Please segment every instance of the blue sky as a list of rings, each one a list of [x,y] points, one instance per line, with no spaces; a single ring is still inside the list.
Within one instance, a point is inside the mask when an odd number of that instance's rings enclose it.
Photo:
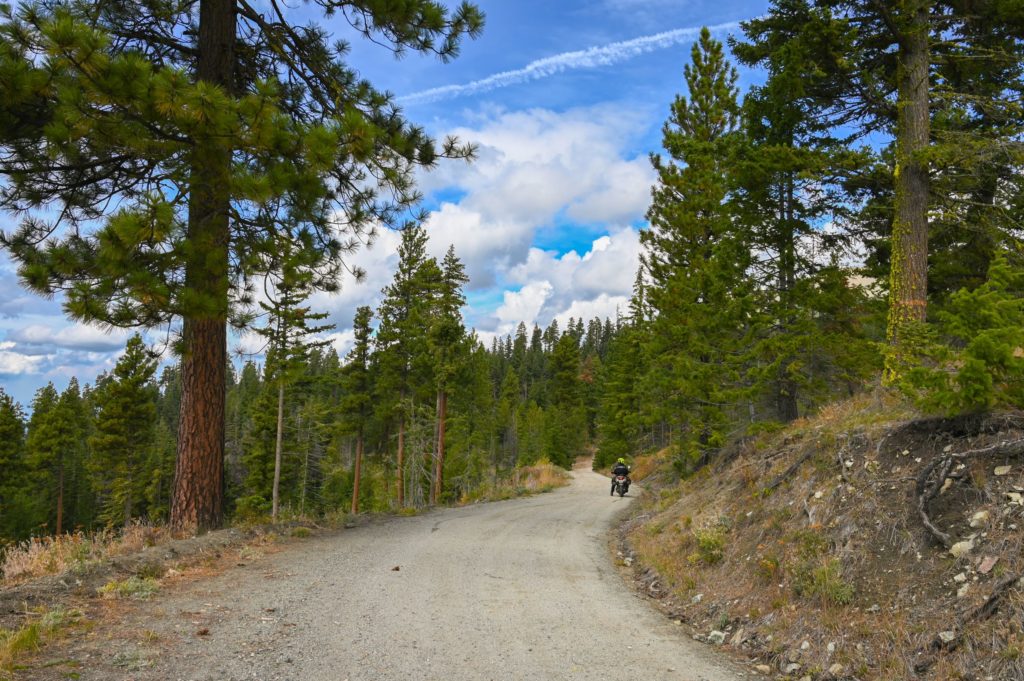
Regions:
[[[482,37],[464,44],[460,57],[450,63],[409,53],[399,60],[378,46],[353,38],[350,61],[365,78],[398,97],[408,117],[438,137],[452,133],[480,147],[476,163],[447,162],[419,177],[430,216],[427,222],[432,252],[441,255],[452,243],[471,275],[465,319],[485,339],[513,331],[518,322],[548,324],[552,318],[611,316],[626,303],[637,266],[639,234],[654,178],[647,155],[660,148],[660,130],[673,97],[684,89],[682,70],[689,57],[691,37],[700,26],[720,26],[719,39],[738,31],[730,26],[765,12],[768,0],[483,0],[478,3],[488,17]],[[20,289],[6,256],[0,255],[0,385],[27,406],[35,390],[49,380],[62,389],[73,374],[86,384],[114,364],[127,336],[66,321],[57,301],[45,301]],[[333,338],[340,352],[347,349],[355,307],[375,303],[394,272],[397,235],[383,232],[373,246],[354,257],[368,274],[362,284],[346,280],[337,296],[317,296],[313,302],[338,326]],[[741,70],[741,91],[761,75]],[[232,337],[232,347],[251,348],[248,339]],[[11,216],[0,216],[0,230],[12,227]],[[335,21],[328,29],[343,37],[346,29]]]

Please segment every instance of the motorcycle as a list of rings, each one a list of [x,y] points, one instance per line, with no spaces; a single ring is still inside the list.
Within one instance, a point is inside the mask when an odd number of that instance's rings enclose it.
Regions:
[[[618,474],[613,477],[611,491],[611,497],[618,491],[620,498],[624,496],[628,490],[630,481],[626,475],[622,474]]]

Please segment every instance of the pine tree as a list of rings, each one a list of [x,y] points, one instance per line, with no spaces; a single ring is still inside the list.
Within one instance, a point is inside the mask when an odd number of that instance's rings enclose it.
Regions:
[[[370,369],[372,311],[368,306],[362,306],[357,309],[353,323],[355,343],[347,356],[347,362],[342,371],[342,387],[344,396],[341,405],[346,430],[356,435],[356,448],[353,470],[353,485],[350,512],[356,515],[359,511],[359,500],[365,433],[371,414],[372,387]]]
[[[25,416],[21,406],[0,387],[0,470],[4,471],[0,484],[0,543],[21,539],[28,534],[32,525],[30,518],[31,507],[28,501],[30,485],[29,472],[25,459]]]
[[[67,526],[79,520],[74,513],[65,518],[65,497],[70,481],[76,477],[84,462],[87,415],[77,380],[73,377],[64,392],[58,395],[52,383],[38,390],[33,403],[26,444],[26,461],[36,473],[38,489],[44,494],[43,498],[52,500],[53,505],[48,512],[46,522],[52,527],[55,534],[62,534]]]
[[[557,341],[551,360],[551,375],[549,401],[545,414],[545,429],[546,435],[545,454],[551,462],[568,469],[582,452],[586,442],[586,423],[581,389],[579,349],[574,335],[568,332]]]
[[[271,516],[273,522],[277,521],[280,502],[280,485],[283,448],[285,398],[285,387],[305,371],[310,353],[330,341],[314,338],[325,331],[332,329],[334,325],[312,325],[326,318],[326,313],[317,313],[303,305],[314,289],[315,260],[319,257],[312,242],[313,234],[303,231],[296,240],[287,242],[277,258],[267,286],[267,300],[259,303],[267,318],[266,326],[256,331],[267,340],[267,372],[272,375],[277,389],[277,414]]]
[[[783,50],[803,54],[802,88],[820,107],[820,117],[853,140],[883,131],[893,138],[889,182],[892,189],[892,208],[888,227],[889,291],[888,340],[892,347],[886,363],[886,380],[896,381],[902,369],[901,337],[907,328],[926,320],[928,279],[930,177],[933,160],[946,149],[969,149],[963,138],[955,139],[951,146],[934,144],[932,111],[938,109],[939,94],[956,80],[941,75],[950,64],[986,69],[999,62],[1005,64],[1019,59],[1019,40],[1011,39],[997,50],[992,40],[978,50],[980,36],[1012,36],[1024,29],[1024,15],[999,3],[973,3],[968,6],[954,0],[903,0],[887,3],[865,0],[776,0],[766,16],[742,24],[748,39],[760,47],[764,56]],[[968,96],[974,106],[987,103]]]
[[[135,334],[127,342],[124,354],[120,357],[111,374],[97,384],[94,397],[97,409],[94,431],[88,442],[92,452],[88,467],[92,477],[95,491],[102,503],[101,520],[109,524],[123,524],[142,514],[148,488],[153,479],[152,465],[156,431],[157,387],[153,380],[157,366],[157,358],[148,351],[140,335]]]
[[[806,409],[833,395],[831,376],[839,372],[826,368],[844,366],[851,374],[864,376],[876,367],[870,362],[858,368],[851,366],[853,358],[871,354],[855,326],[836,324],[836,315],[824,313],[829,299],[855,300],[856,292],[848,289],[845,273],[837,265],[849,246],[847,236],[821,228],[823,224],[840,222],[847,199],[832,178],[861,171],[869,161],[864,154],[854,153],[829,136],[829,130],[820,124],[820,107],[806,94],[803,74],[807,69],[805,53],[787,46],[734,44],[738,59],[748,64],[764,64],[770,73],[766,84],[752,88],[743,101],[745,148],[736,161],[736,220],[748,233],[753,252],[757,253],[748,272],[754,286],[756,315],[751,321],[752,346],[747,380],[751,385],[751,418],[757,418],[756,405],[764,394],[774,418],[784,423],[799,417],[801,401]]]
[[[28,2],[0,14],[0,67],[6,95],[0,105],[0,209],[27,215],[18,231],[3,237],[27,286],[47,296],[62,291],[70,317],[120,326],[159,326],[181,319],[182,399],[171,524],[180,529],[218,526],[222,517],[227,320],[245,324],[252,305],[252,283],[267,273],[267,259],[279,250],[284,225],[312,232],[319,257],[313,264],[319,289],[334,290],[343,256],[354,246],[353,234],[376,224],[394,225],[418,198],[411,183],[415,166],[431,166],[439,156],[466,157],[471,151],[450,140],[439,149],[420,129],[407,123],[388,95],[373,88],[343,62],[348,46],[314,25],[298,29],[275,4],[264,14],[241,0],[202,0],[198,3],[105,1],[101,2]],[[433,0],[416,0],[389,7],[324,0],[315,4],[326,16],[337,12],[349,18],[356,32],[399,53],[408,49],[453,58],[462,38],[479,33],[484,18],[477,8],[465,3],[451,13]]]
[[[443,488],[447,411],[449,392],[453,379],[459,371],[464,352],[465,330],[462,323],[461,308],[466,302],[461,288],[469,281],[462,264],[455,255],[454,248],[450,246],[441,265],[441,277],[438,287],[428,338],[433,355],[433,374],[436,387],[436,404],[437,432],[430,502],[435,505],[440,499]],[[521,359],[525,359],[525,327],[523,327]]]
[[[665,418],[681,418],[687,434],[683,443],[684,464],[688,466],[705,460],[709,451],[722,445],[729,416],[727,407],[738,400],[741,347],[746,326],[750,292],[746,272],[750,257],[746,234],[736,227],[729,202],[734,181],[731,171],[740,138],[735,69],[727,63],[722,45],[705,28],[692,50],[692,61],[684,70],[690,99],[678,96],[672,104],[670,116],[663,129],[663,145],[671,158],[667,161],[655,153],[651,159],[658,176],[649,213],[650,228],[641,233],[649,282],[644,290],[650,305],[657,313],[651,324],[651,362],[647,387]]]
[[[932,357],[909,371],[903,385],[925,409],[953,414],[997,408],[1019,408],[1024,402],[1024,350],[1021,345],[1024,334],[1024,270],[1020,263],[1020,255],[998,252],[992,262],[986,282],[974,289],[965,288],[953,294],[947,308],[940,312],[938,328],[945,342],[925,344],[922,350]]]
[[[439,271],[436,264],[426,256],[427,234],[421,227],[410,227],[403,231],[398,253],[399,263],[393,282],[383,290],[384,298],[378,311],[379,324],[375,340],[378,406],[382,419],[397,420],[396,487],[396,500],[399,507],[405,505],[406,443],[406,429],[418,397],[427,383],[430,366],[430,353],[426,351],[432,298],[434,293],[430,288],[437,282]]]

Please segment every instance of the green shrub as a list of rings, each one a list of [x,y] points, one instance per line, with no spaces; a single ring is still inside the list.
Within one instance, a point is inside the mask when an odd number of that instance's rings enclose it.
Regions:
[[[809,562],[800,563],[794,572],[793,588],[796,595],[805,598],[818,597],[828,604],[837,605],[848,605],[852,600],[855,592],[854,587],[843,578],[839,561],[832,559],[821,565],[815,567]]]
[[[712,565],[721,561],[724,554],[723,552],[725,544],[725,532],[720,528],[715,527],[695,530],[694,535],[697,541],[698,555],[703,562],[708,565]]]
[[[1007,406],[1016,407],[1024,402],[1024,268],[1012,265],[1007,254],[1000,251],[992,261],[986,282],[973,290],[961,289],[952,295],[946,308],[937,312],[938,325],[909,325],[902,351],[911,361],[900,377],[899,385],[925,410],[952,414]]]
[[[133,576],[123,581],[112,580],[99,589],[99,594],[105,598],[128,598],[134,600],[149,600],[159,589],[159,585],[156,579]]]
[[[236,502],[235,519],[244,522],[258,522],[266,518],[271,510],[271,502],[265,499],[260,495],[252,495],[239,498]]]

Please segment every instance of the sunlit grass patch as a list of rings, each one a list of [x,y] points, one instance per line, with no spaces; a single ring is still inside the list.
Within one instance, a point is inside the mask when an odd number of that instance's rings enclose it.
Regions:
[[[99,594],[105,598],[141,600],[149,600],[159,589],[159,583],[154,578],[142,578],[133,576],[121,581],[112,580],[98,590]]]
[[[14,668],[19,659],[40,649],[48,639],[52,638],[62,630],[83,620],[83,612],[73,609],[54,609],[31,614],[30,620],[16,630],[0,629],[0,678],[10,678]]]

